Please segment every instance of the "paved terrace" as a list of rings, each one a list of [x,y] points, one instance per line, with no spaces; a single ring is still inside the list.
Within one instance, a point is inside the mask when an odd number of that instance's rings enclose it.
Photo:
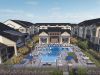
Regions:
[[[61,51],[60,55],[59,55],[57,60],[55,61],[57,62],[51,62],[45,63],[47,62],[41,62],[41,60],[38,56],[43,53],[44,53],[42,49],[48,47],[48,45],[46,44],[39,44],[37,45],[36,45],[35,49],[32,51],[33,52],[29,54],[30,58],[24,58],[23,61],[27,61],[19,66],[19,67],[23,66],[30,67],[57,67],[57,66],[61,67],[65,66],[68,67],[69,66],[69,62],[65,60],[65,58],[67,55],[67,51],[66,50],[62,51]],[[78,58],[78,63],[75,62],[73,58],[71,61],[71,66],[74,67],[82,66],[83,67],[97,67],[93,64],[94,65],[90,65],[86,64],[86,60],[83,60],[82,56],[84,55],[83,51],[82,53],[79,47],[73,45],[69,45],[73,47],[74,51],[74,52]],[[67,47],[67,45],[65,45],[57,44],[60,46]],[[14,65],[18,67],[19,63],[18,65]],[[46,50],[45,51],[46,53]]]

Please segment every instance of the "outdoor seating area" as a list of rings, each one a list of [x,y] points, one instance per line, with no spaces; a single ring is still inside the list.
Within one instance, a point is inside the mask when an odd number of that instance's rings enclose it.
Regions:
[[[43,66],[51,66],[51,64],[50,63],[47,63],[43,64]]]
[[[77,66],[87,66],[90,62],[92,63],[89,58],[85,56],[84,55],[82,52],[78,54],[78,52],[80,52],[79,50],[75,49],[75,47],[71,45],[68,47],[68,44],[66,47],[66,44],[37,44],[32,52],[33,53],[28,54],[22,61],[20,64],[23,64],[24,66],[28,65],[26,66],[42,67],[51,67],[62,66],[70,64],[72,64],[72,66],[76,66],[77,63]],[[84,60],[79,58],[79,55],[82,59],[83,55],[85,60],[86,59],[89,59],[84,61],[86,62],[82,61]]]
[[[36,56],[37,55],[37,57],[39,57],[40,61],[43,62],[43,65],[45,65],[47,63],[49,64],[50,62],[54,62],[59,64],[57,64],[59,66],[60,65],[61,66],[61,63],[63,65],[63,62],[57,60],[64,60],[64,61],[67,61],[65,60],[65,57],[67,55],[67,52],[65,52],[67,49],[64,50],[63,45],[62,44],[41,44],[42,45],[38,44],[35,49],[34,52],[32,54],[34,54]],[[65,55],[64,53],[66,53]],[[61,50],[63,50],[61,51]],[[37,52],[35,53],[35,52]],[[56,56],[56,55],[58,55]],[[46,62],[44,63],[44,62]],[[52,66],[52,64],[51,65]],[[69,48],[68,48],[69,49]],[[69,50],[70,51],[70,50]],[[52,53],[53,52],[53,53]],[[52,56],[51,55],[52,55]],[[49,61],[50,60],[50,61]],[[56,65],[56,64],[55,65]]]
[[[57,44],[48,44],[48,47],[55,46],[62,47],[62,44],[55,43]]]

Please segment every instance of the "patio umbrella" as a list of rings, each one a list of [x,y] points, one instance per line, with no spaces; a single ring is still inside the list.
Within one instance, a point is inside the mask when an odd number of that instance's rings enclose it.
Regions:
[[[72,56],[68,56],[67,55],[66,60],[72,60],[74,58]]]
[[[29,55],[25,58],[28,59],[31,61],[33,58],[34,57]]]

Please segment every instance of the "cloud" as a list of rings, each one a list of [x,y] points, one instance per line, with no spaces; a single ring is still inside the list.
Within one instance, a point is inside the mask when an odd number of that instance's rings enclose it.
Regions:
[[[61,8],[59,7],[54,7],[50,9],[56,11],[57,10],[61,10]]]
[[[65,11],[61,8],[56,6],[57,7],[53,7],[49,10],[48,14],[50,14],[46,16],[46,19],[51,19],[52,21],[63,22],[74,22],[78,23],[85,20],[90,19],[92,19],[100,17],[100,14],[96,14],[98,13],[94,11],[82,11],[78,12],[80,11],[72,12],[68,11],[67,13],[67,11],[63,12]]]
[[[17,10],[7,9],[1,9],[0,12],[3,13],[18,13],[16,12],[21,13],[23,12],[21,10]]]
[[[26,4],[31,5],[38,5],[39,2],[35,1],[30,1],[32,0],[28,1],[27,0]]]
[[[6,14],[4,15],[9,14],[13,14],[11,15],[15,14],[13,15],[19,14],[23,15],[21,14],[29,16],[32,16],[32,13],[22,10],[18,10],[10,9],[1,9],[0,12],[0,14]],[[29,14],[30,15],[28,15],[28,14]],[[18,16],[19,15],[17,15],[17,16]]]
[[[0,17],[1,19],[0,20],[3,21],[7,20],[8,19],[16,19],[23,20],[32,21],[32,18],[34,18],[34,14],[32,13],[20,10],[6,9],[1,9],[0,12]]]
[[[82,12],[83,11],[79,12],[73,12],[75,13],[71,12],[63,12],[61,8],[57,7],[52,7],[54,8],[49,9],[47,13],[48,14],[39,14],[41,13],[37,14],[36,12],[36,14],[33,12],[31,12],[23,10],[19,10],[7,9],[1,9],[0,12],[0,18],[1,16],[0,20],[3,21],[7,20],[8,19],[18,19],[22,20],[31,21],[34,23],[45,22],[63,22],[61,23],[65,22],[64,23],[70,22],[68,23],[78,23],[85,20],[90,19],[92,19],[100,17],[100,14],[96,14],[98,13],[94,11],[95,12],[86,12],[88,11]]]
[[[34,18],[35,17],[33,13],[26,13],[26,16],[30,18]]]
[[[67,13],[69,12],[62,13],[61,11],[59,12],[53,12],[48,15],[43,16],[45,15],[41,16],[35,16],[35,19],[39,21],[36,22],[60,22],[64,23],[62,22],[66,23],[68,22],[71,23],[77,23],[81,22],[85,20],[92,19],[100,17],[100,15],[99,15],[94,12],[90,13],[92,12],[81,12],[75,13],[77,12],[73,13]]]

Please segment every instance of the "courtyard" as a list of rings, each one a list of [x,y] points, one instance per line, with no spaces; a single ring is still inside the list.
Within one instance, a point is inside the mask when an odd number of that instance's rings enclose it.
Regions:
[[[24,66],[29,67],[33,66],[31,67],[62,67],[64,66],[69,67],[67,66],[76,67],[81,67],[79,66],[86,67],[96,67],[94,63],[88,58],[90,57],[88,57],[82,52],[81,52],[80,48],[71,44],[37,44],[32,52],[24,58],[20,64],[14,65],[18,67]]]
[[[27,54],[21,62],[20,64],[16,64],[15,66],[19,67],[23,66],[30,67],[67,67],[65,68],[74,67],[81,67],[79,66],[84,67],[96,67],[96,65],[91,61],[89,57],[84,54],[78,46],[71,44],[70,45],[71,39],[71,30],[68,25],[67,27],[65,26],[61,26],[57,27],[53,26],[40,26],[40,28],[39,32],[37,36],[37,38],[33,39],[35,43],[36,40],[38,41],[35,44],[34,49],[33,47],[31,51],[28,55]]]

